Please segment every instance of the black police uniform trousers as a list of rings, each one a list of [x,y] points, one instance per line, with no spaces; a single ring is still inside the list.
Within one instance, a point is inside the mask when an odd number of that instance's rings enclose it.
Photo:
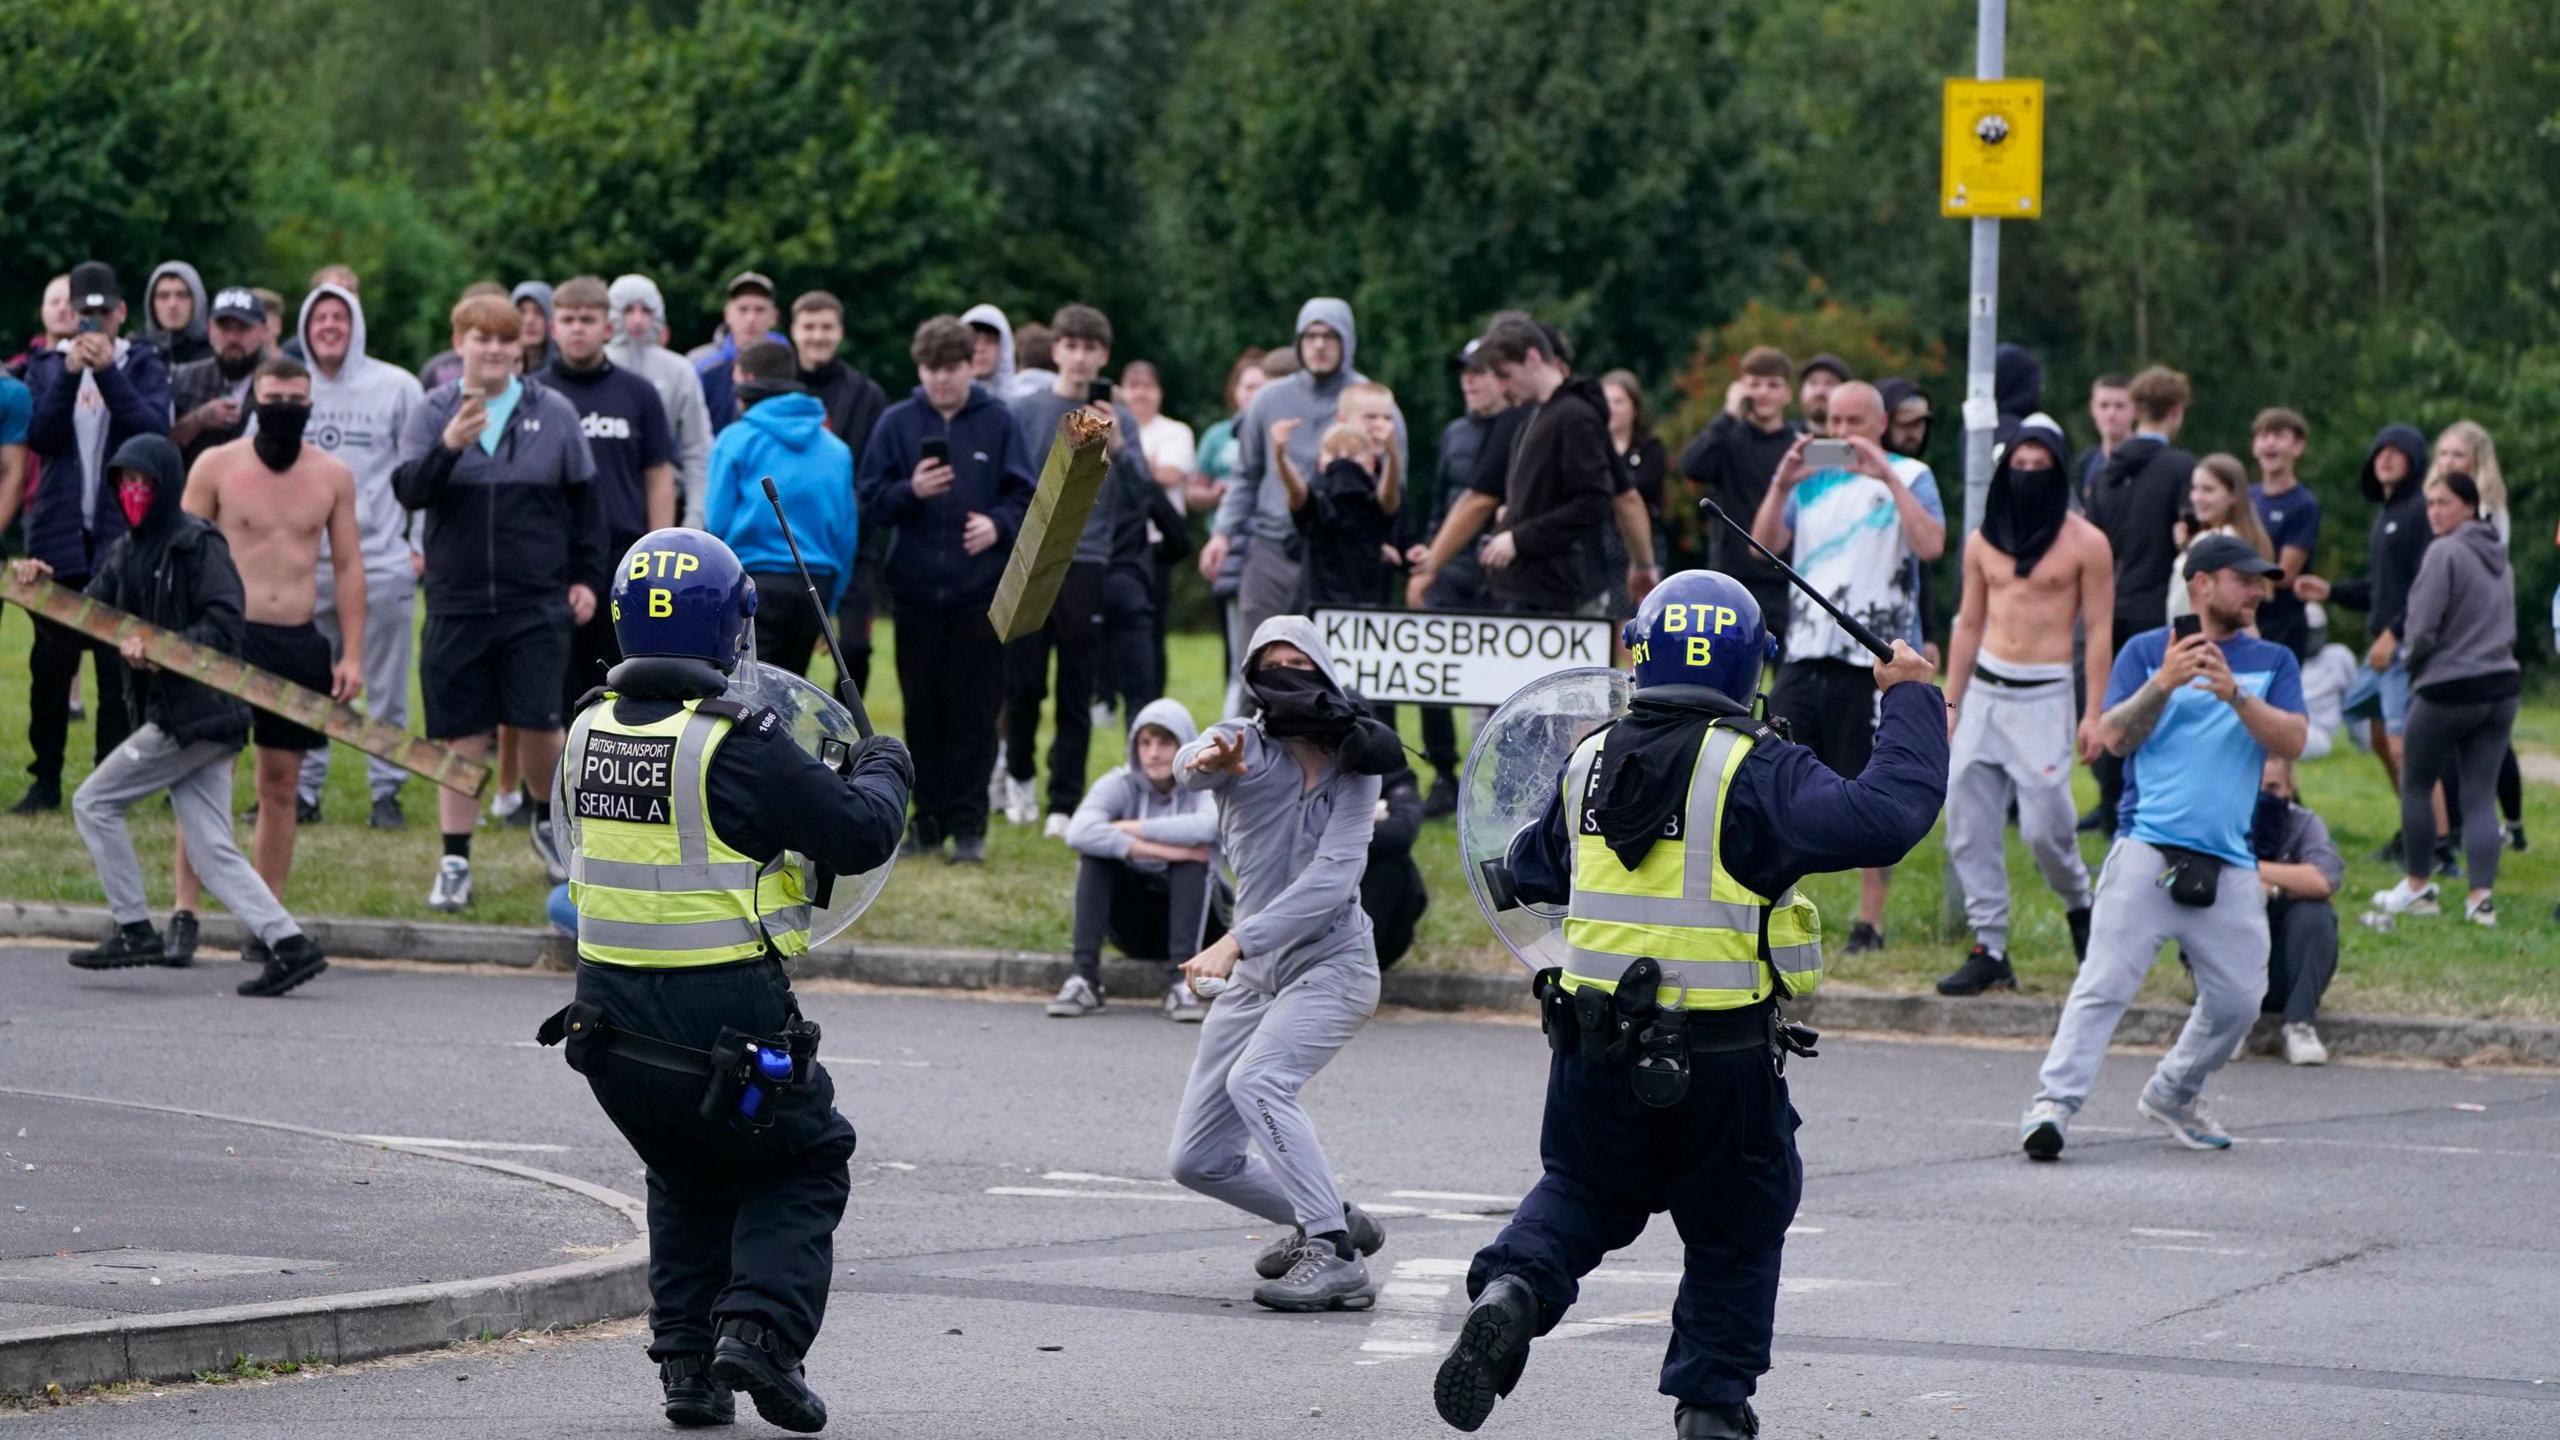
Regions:
[[[1553,1055],[1541,1136],[1543,1174],[1499,1236],[1475,1257],[1466,1284],[1471,1301],[1498,1275],[1513,1274],[1527,1282],[1540,1304],[1538,1335],[1551,1331],[1578,1297],[1578,1281],[1612,1252],[1634,1242],[1654,1214],[1668,1209],[1684,1243],[1684,1269],[1659,1389],[1682,1402],[1719,1405],[1745,1402],[1768,1367],[1783,1240],[1801,1197],[1802,1169],[1793,1138],[1799,1120],[1767,1048],[1691,1054],[1688,1093],[1677,1106],[1650,1109],[1635,1099],[1627,1066],[1589,1066],[1572,1055]]]
[[[767,1099],[775,1119],[769,1130],[747,1131],[703,1120],[698,1111],[708,1081],[608,1053],[591,1057],[586,1077],[601,1107],[646,1164],[653,1360],[712,1351],[718,1322],[746,1318],[769,1327],[797,1354],[809,1350],[823,1321],[832,1269],[832,1238],[848,1200],[856,1131],[834,1107],[832,1079],[813,1063],[811,1081]],[[725,965],[663,970],[581,963],[577,997],[600,1006],[613,1027],[698,1049],[709,1050],[725,1025],[753,1037],[779,1038],[790,1014],[789,984],[775,961],[758,960]]]

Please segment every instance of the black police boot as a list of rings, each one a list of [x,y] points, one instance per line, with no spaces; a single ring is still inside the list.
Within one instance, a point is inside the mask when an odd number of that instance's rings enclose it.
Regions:
[[[824,1428],[828,1418],[824,1402],[806,1383],[801,1357],[790,1353],[778,1336],[757,1321],[728,1319],[719,1325],[711,1373],[716,1384],[748,1393],[759,1416],[776,1427],[800,1433],[813,1433]]]
[[[237,994],[254,997],[279,997],[327,969],[325,957],[306,935],[296,934],[274,945],[260,974],[241,983],[236,989]]]
[[[669,1422],[683,1429],[732,1424],[736,1413],[731,1392],[711,1376],[711,1356],[700,1354],[675,1356],[660,1363],[665,1415]]]
[[[2017,986],[2013,968],[2006,956],[1977,943],[1972,948],[1958,969],[1938,980],[1934,988],[1942,995],[1954,997],[1979,995],[1990,989],[2016,990]]]
[[[1486,1422],[1498,1398],[1509,1394],[1521,1376],[1539,1315],[1539,1304],[1527,1283],[1516,1275],[1494,1276],[1471,1308],[1456,1344],[1440,1366],[1434,1385],[1434,1404],[1444,1421],[1460,1431],[1473,1432]]]
[[[155,963],[171,968],[183,968],[192,965],[198,946],[200,929],[197,916],[191,911],[179,910],[173,912],[164,947],[163,957]]]
[[[88,970],[104,970],[161,964],[165,957],[165,945],[161,936],[148,920],[121,925],[96,947],[71,953],[68,961],[73,967]]]
[[[1760,1433],[1756,1413],[1747,1402],[1733,1405],[1706,1405],[1680,1404],[1675,1411],[1676,1440],[1751,1440]]]
[[[2085,963],[2091,931],[2091,910],[2087,907],[2069,910],[2065,915],[2071,936],[2076,965]]]

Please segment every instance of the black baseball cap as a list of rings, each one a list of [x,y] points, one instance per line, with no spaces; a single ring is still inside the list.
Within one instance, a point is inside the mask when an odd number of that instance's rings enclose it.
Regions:
[[[1471,339],[1450,358],[1451,368],[1461,371],[1472,371],[1484,368],[1479,357],[1483,341],[1480,337]]]
[[[263,326],[268,318],[265,309],[251,290],[241,287],[228,287],[217,293],[212,302],[210,319],[230,319]]]
[[[70,299],[75,312],[111,308],[123,302],[115,273],[106,262],[91,260],[74,266],[68,277]]]
[[[1826,352],[1817,354],[1805,361],[1798,372],[1800,376],[1818,370],[1831,372],[1838,381],[1845,383],[1856,378],[1848,364],[1837,356]]]
[[[2186,551],[2186,571],[2191,576],[2218,570],[2232,570],[2255,576],[2276,576],[2282,573],[2281,566],[2261,555],[2245,541],[2235,536],[2209,533],[2195,540]]]

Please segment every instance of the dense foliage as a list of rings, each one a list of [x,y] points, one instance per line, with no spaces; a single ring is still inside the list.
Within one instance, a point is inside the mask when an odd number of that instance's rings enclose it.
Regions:
[[[1336,292],[1359,307],[1363,368],[1401,389],[1427,438],[1455,402],[1441,360],[1493,307],[1523,302],[1567,326],[1591,367],[1628,365],[1651,380],[1674,442],[1711,406],[1738,350],[1760,336],[1906,367],[1938,396],[1940,469],[1953,475],[1965,304],[1965,228],[1935,214],[1938,85],[1972,64],[1971,0],[1602,0],[1570,11],[1514,0],[979,0],[927,7],[880,0],[549,0],[541,7],[306,0],[1,0],[0,313],[29,321],[43,279],[92,252],[138,275],[175,254],[208,274],[297,292],[313,264],[344,258],[364,273],[380,349],[416,359],[441,346],[441,311],[466,280],[644,269],[659,277],[685,342],[708,327],[720,277],[746,263],[847,299],[855,354],[896,384],[907,330],[926,311],[992,298],[1026,318],[1078,297],[1109,307],[1126,357],[1164,360],[1174,408],[1207,421],[1234,348],[1278,340],[1305,295]],[[2478,418],[2496,434],[2515,501],[2527,614],[2560,578],[2548,468],[2560,442],[2560,11],[2545,0],[2091,0],[2014,7],[2009,68],[2049,82],[2048,220],[2005,230],[2002,332],[2045,357],[2049,407],[2074,425],[2091,376],[2163,360],[2196,379],[2193,448],[2243,450],[2257,408],[2289,402],[2314,421],[2310,474],[2331,508],[2325,567],[2355,568],[2365,512],[2351,478],[2378,423]]]

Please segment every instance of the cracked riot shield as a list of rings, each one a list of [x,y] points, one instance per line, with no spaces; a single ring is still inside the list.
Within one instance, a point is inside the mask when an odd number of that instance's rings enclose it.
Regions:
[[[788,670],[762,662],[742,661],[725,698],[777,712],[792,740],[805,752],[834,764],[840,747],[849,752],[862,738],[850,711],[826,691]],[[857,875],[837,875],[797,852],[784,852],[784,862],[797,867],[812,907],[810,941],[812,949],[841,934],[875,902],[894,867],[894,853],[875,868]]]
[[[1563,963],[1562,906],[1531,906],[1513,896],[1500,867],[1517,832],[1539,820],[1562,781],[1562,773],[1576,746],[1596,728],[1625,714],[1633,685],[1627,672],[1603,668],[1577,668],[1547,675],[1517,691],[1478,728],[1464,770],[1456,818],[1461,861],[1471,892],[1498,939],[1533,972]]]

